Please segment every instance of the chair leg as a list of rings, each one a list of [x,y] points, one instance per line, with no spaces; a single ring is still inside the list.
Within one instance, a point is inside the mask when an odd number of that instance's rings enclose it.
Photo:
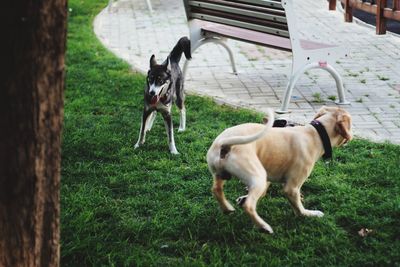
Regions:
[[[350,104],[345,97],[344,91],[343,82],[340,75],[331,65],[327,64],[322,66],[318,63],[311,63],[297,70],[294,75],[292,74],[289,81],[285,91],[281,107],[281,108],[275,112],[281,114],[289,112],[288,107],[293,89],[298,80],[302,74],[308,70],[317,68],[322,69],[330,73],[335,80],[339,99],[335,104],[344,105]]]
[[[153,13],[153,10],[152,5],[150,0],[146,0],[147,5],[150,12],[151,13]]]
[[[194,45],[193,45],[191,50],[192,54],[193,54],[196,49],[205,44],[209,43],[213,43],[218,44],[225,48],[228,53],[230,59],[232,70],[235,75],[237,75],[237,71],[233,54],[232,50],[229,47],[225,42],[224,39],[213,37],[207,37],[207,38],[200,40]],[[187,59],[184,64],[182,72],[183,76],[183,79],[185,79],[186,74],[189,62]]]
[[[237,71],[233,54],[232,50],[230,48],[223,39],[211,38],[216,40],[212,41],[224,47],[228,53],[229,55],[232,68],[233,73],[236,75],[237,75]]]
[[[306,70],[300,69],[299,69],[294,75],[292,74],[287,85],[286,89],[284,93],[283,100],[280,109],[276,110],[275,112],[279,114],[289,113],[288,108],[289,104],[293,89],[299,78],[305,71]]]
[[[339,100],[335,102],[337,103],[335,104],[343,105],[347,105],[351,103],[346,100],[344,90],[343,83],[342,79],[340,75],[331,65],[327,64],[326,67],[322,68],[323,69],[330,73],[333,78],[335,79],[338,95]]]

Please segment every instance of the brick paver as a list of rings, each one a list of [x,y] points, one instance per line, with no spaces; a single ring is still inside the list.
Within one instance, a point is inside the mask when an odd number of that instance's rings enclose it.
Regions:
[[[345,23],[342,14],[338,11],[328,11],[327,2],[322,0],[294,1],[298,27],[301,36],[309,39],[346,45],[350,52],[351,57],[336,62],[335,66],[343,78],[347,97],[351,104],[345,107],[353,116],[354,133],[360,137],[376,141],[388,141],[400,144],[400,37],[389,34],[381,36],[376,36],[374,30],[354,23]],[[227,40],[234,53],[238,71],[238,76],[232,73],[228,55],[224,49],[213,44],[205,45],[196,50],[190,63],[186,83],[186,89],[189,93],[211,96],[219,103],[225,103],[235,106],[245,107],[263,112],[268,108],[279,108],[284,90],[286,86],[291,65],[291,53],[235,41]],[[109,9],[105,9],[97,16],[94,24],[95,32],[103,44],[118,56],[130,63],[132,67],[142,72],[147,72],[150,56],[154,53],[159,61],[163,61],[180,37],[189,35],[182,0],[152,0],[154,13],[150,14],[144,0],[119,0]],[[306,124],[322,105],[335,105],[332,97],[337,95],[334,80],[323,70],[311,70],[301,77],[294,90],[289,108],[291,113],[278,116]],[[188,103],[188,116],[190,116],[190,103]]]

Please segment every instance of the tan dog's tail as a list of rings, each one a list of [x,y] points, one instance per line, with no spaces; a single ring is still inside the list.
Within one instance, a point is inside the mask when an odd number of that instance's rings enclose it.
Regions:
[[[257,140],[258,139],[264,136],[267,132],[272,126],[274,121],[274,113],[272,109],[268,109],[267,113],[268,115],[268,121],[263,130],[253,135],[243,136],[235,136],[227,138],[221,141],[222,152],[222,150],[228,150],[229,152],[229,148],[234,145],[238,145],[247,144]]]

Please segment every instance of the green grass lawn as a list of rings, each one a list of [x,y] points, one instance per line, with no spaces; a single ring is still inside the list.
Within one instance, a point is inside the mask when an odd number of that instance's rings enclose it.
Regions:
[[[145,80],[143,75],[132,72],[127,64],[118,59],[103,48],[92,31],[92,19],[106,5],[106,0],[70,0],[67,64],[67,86],[65,100],[65,123],[63,137],[62,186],[61,190],[62,232],[61,262],[63,266],[261,266],[400,266],[400,147],[387,144],[376,144],[355,139],[347,146],[334,151],[334,160],[328,164],[319,162],[303,188],[306,207],[322,210],[326,215],[322,219],[295,217],[278,184],[272,185],[267,195],[258,206],[259,213],[274,229],[275,235],[263,234],[256,230],[247,215],[240,209],[228,216],[221,214],[210,192],[212,182],[205,159],[206,152],[213,140],[223,129],[240,123],[261,121],[262,114],[215,105],[210,99],[193,96],[187,97],[188,127],[187,132],[176,134],[176,145],[182,155],[174,156],[169,154],[164,126],[159,116],[143,147],[137,150],[132,149],[139,132],[143,90]],[[226,196],[231,200],[245,193],[244,187],[235,179],[226,185]],[[357,232],[362,228],[372,229],[372,233],[363,239]],[[178,125],[177,109],[174,109],[174,123]]]

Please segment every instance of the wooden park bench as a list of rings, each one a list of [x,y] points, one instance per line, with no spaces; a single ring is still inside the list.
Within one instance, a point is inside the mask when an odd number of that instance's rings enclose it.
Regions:
[[[319,68],[327,71],[335,78],[338,94],[338,104],[348,104],[345,98],[343,84],[341,77],[335,69],[331,66],[330,62],[334,62],[341,57],[347,57],[347,52],[339,46],[300,39],[296,28],[295,15],[292,0],[183,0],[189,27],[192,53],[201,45],[212,42],[223,46],[229,54],[233,71],[236,75],[236,70],[233,53],[225,42],[227,38],[243,41],[259,45],[292,52],[292,71],[283,98],[279,113],[287,113],[289,103],[293,89],[301,74],[310,69]],[[184,76],[187,70],[188,61],[186,61],[183,70]]]

